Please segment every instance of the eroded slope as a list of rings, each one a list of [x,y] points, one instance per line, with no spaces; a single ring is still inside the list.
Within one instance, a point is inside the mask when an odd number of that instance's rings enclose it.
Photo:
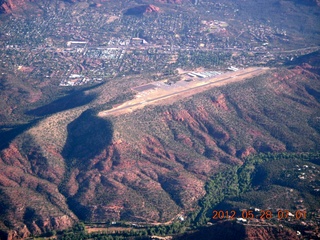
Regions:
[[[148,107],[130,114],[105,119],[97,117],[94,112],[81,107],[52,115],[17,137],[9,146],[1,152],[1,191],[6,199],[10,199],[11,207],[1,212],[2,229],[20,229],[20,235],[29,231],[34,234],[56,228],[66,228],[79,218],[86,221],[103,222],[109,220],[119,220],[151,222],[166,222],[181,212],[191,210],[197,207],[197,201],[205,194],[204,185],[209,176],[230,164],[241,164],[246,156],[260,152],[307,151],[319,149],[320,138],[319,129],[319,94],[320,90],[319,76],[300,68],[289,69],[279,69],[247,81],[213,89],[167,106]],[[45,224],[52,218],[67,219],[61,224]]]

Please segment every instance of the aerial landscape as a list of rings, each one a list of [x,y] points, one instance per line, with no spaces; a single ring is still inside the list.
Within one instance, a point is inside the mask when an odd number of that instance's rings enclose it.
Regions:
[[[174,239],[320,239],[320,0],[314,0],[37,0],[0,0],[0,239]]]

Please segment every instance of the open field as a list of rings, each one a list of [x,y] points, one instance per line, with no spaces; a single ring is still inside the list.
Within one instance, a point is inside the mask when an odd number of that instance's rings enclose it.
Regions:
[[[201,78],[196,77],[192,78],[189,78],[189,81],[182,80],[172,84],[168,84],[167,81],[163,81],[151,83],[133,88],[133,90],[140,92],[137,94],[135,99],[128,101],[110,110],[102,111],[97,115],[101,117],[112,115],[118,115],[131,112],[144,107],[151,104],[155,104],[168,103],[174,101],[178,98],[179,99],[190,96],[214,87],[243,80],[258,75],[265,73],[270,68],[264,67],[249,67],[251,68],[242,69],[235,72],[228,72],[217,75],[213,77]]]
[[[126,231],[130,231],[135,229],[128,227],[86,227],[86,231],[89,233],[98,232],[104,232],[112,234],[113,233],[123,231],[121,232]]]

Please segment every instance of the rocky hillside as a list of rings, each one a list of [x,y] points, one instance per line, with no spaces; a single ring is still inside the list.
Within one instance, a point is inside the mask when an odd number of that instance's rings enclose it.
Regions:
[[[26,4],[30,3],[31,2],[36,2],[33,0],[0,0],[0,13],[8,14],[16,12],[26,8]],[[142,5],[128,10],[128,14],[141,14],[145,12],[157,12],[161,9],[151,4],[147,4],[149,5]],[[72,3],[83,2],[87,2],[91,4],[91,6],[98,6],[102,3],[107,2],[107,0],[86,1],[72,0],[59,0],[62,2]],[[161,3],[169,3],[180,4],[183,2],[179,0],[177,1],[173,1],[169,0],[171,1],[158,1]]]
[[[35,0],[0,0],[0,13],[13,13],[11,12],[22,10],[26,3],[31,2],[35,2]],[[146,1],[151,3],[154,2],[162,4],[185,4],[183,3],[189,4],[193,2],[194,1],[186,0],[155,0],[153,1]],[[107,2],[109,1],[107,0],[96,0],[92,1],[84,0],[59,0],[70,3],[83,2],[87,2],[91,4],[96,6],[102,3]],[[318,0],[291,0],[299,4],[311,6],[320,6],[320,1]],[[138,6],[137,9],[131,11],[140,11],[143,7],[147,9],[147,12],[152,11],[152,12],[156,12],[159,10],[157,6],[151,5],[146,5],[142,6]],[[240,5],[242,0],[236,0],[240,3]]]
[[[0,3],[0,13],[11,13],[16,10],[20,7],[25,4],[25,0],[18,0],[20,1],[14,0],[1,0]]]
[[[145,13],[157,13],[161,11],[159,7],[158,7],[154,5],[151,4],[147,5],[143,5],[127,9],[125,13],[127,15],[141,15]]]
[[[295,152],[319,150],[320,136],[319,112],[320,106],[320,87],[319,76],[302,67],[296,67],[289,70],[284,68],[271,71],[264,75],[242,82],[213,89],[186,99],[178,100],[173,104],[145,108],[134,113],[106,119],[98,118],[93,110],[89,110],[87,105],[50,115],[15,137],[8,146],[3,148],[0,155],[1,169],[0,187],[1,195],[0,228],[12,236],[26,236],[68,227],[80,219],[85,221],[102,222],[109,220],[122,220],[140,222],[166,222],[183,212],[187,212],[197,207],[197,201],[205,195],[205,183],[209,176],[229,165],[242,164],[246,156],[261,152]],[[98,88],[100,93],[106,90],[103,85]],[[99,99],[92,103],[92,106],[99,103]]]
[[[26,4],[30,3],[31,2],[37,2],[34,0],[0,0],[0,15],[1,13],[8,14],[13,13],[21,10],[26,9]],[[61,2],[65,1],[64,2],[74,3],[79,2],[79,0],[60,0]],[[106,0],[98,0],[93,2],[96,4],[98,4],[100,3],[108,1]],[[86,2],[90,2],[92,1],[88,1]],[[82,0],[81,2],[83,2]]]

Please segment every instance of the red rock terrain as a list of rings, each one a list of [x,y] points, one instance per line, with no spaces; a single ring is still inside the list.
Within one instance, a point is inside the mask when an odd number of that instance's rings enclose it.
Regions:
[[[180,4],[181,4],[185,1],[181,0],[156,0],[156,2],[163,3]]]
[[[0,13],[5,13],[7,14],[15,12],[21,10],[23,6],[29,2],[34,2],[34,0],[1,0],[0,3]],[[146,5],[143,5],[135,7],[128,9],[126,13],[129,14],[139,14],[155,12],[160,12],[160,8],[154,5],[150,4]],[[60,0],[65,2],[74,3],[79,2],[79,0]],[[99,6],[101,3],[106,2],[105,0],[101,0],[99,1],[94,3],[95,6]],[[179,0],[177,1],[170,1],[170,3],[180,3]]]
[[[147,13],[156,13],[161,12],[160,8],[154,5],[150,4],[148,5],[143,5],[135,7],[130,8],[124,13],[127,15],[139,15]]]
[[[0,14],[3,13],[7,14],[14,13],[23,9],[28,2],[35,2],[35,0],[0,0]],[[95,0],[97,1],[93,1],[95,5],[96,6],[98,7],[100,3],[106,2],[109,0]],[[79,0],[61,0],[59,1],[63,1],[71,3],[82,2]],[[90,2],[92,2],[91,0]]]
[[[51,173],[49,169],[45,170],[45,163],[41,163],[43,159],[36,150],[30,153],[27,158],[23,153],[21,156],[21,152],[15,142],[1,153],[0,161],[1,171],[0,183],[1,185],[1,209],[0,214],[2,218],[4,214],[7,221],[0,222],[0,229],[4,230],[7,228],[13,229],[5,233],[0,230],[0,236],[9,239],[14,239],[27,237],[31,234],[36,235],[56,229],[64,229],[72,226],[78,219],[68,208],[65,197],[59,193],[57,186],[57,182],[42,179],[36,176],[35,173],[40,175],[44,174],[48,176],[52,175],[53,178],[60,178],[55,174],[60,171],[57,169],[52,169],[54,173]],[[36,168],[31,167],[38,165]]]
[[[0,2],[0,12],[6,13],[10,13],[17,8],[16,4],[17,3],[12,0],[10,0],[4,1],[4,0]]]
[[[53,229],[65,229],[79,219],[87,221],[102,222],[109,220],[121,220],[143,222],[166,222],[181,212],[187,212],[197,207],[197,202],[205,193],[204,185],[209,176],[228,165],[242,164],[245,156],[261,152],[306,151],[319,149],[320,138],[318,116],[320,107],[319,96],[320,89],[319,76],[302,67],[290,70],[280,69],[248,81],[213,89],[167,106],[148,107],[133,113],[107,119],[98,118],[92,111],[71,110],[48,117],[15,137],[9,146],[3,149],[0,156],[0,185],[2,209],[0,213],[2,231],[9,232],[10,236],[25,236],[49,231]],[[247,237],[261,234],[252,231]]]

